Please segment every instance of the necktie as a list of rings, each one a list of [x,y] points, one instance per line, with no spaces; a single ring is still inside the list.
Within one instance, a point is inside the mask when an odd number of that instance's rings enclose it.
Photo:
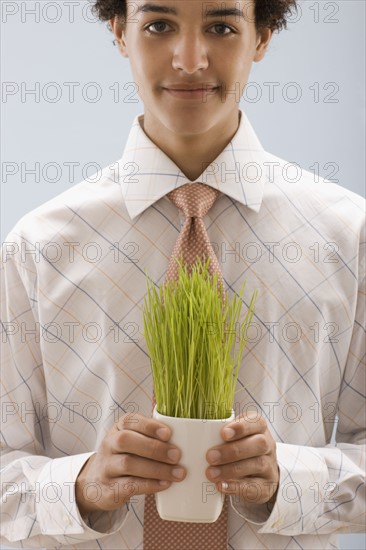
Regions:
[[[209,271],[211,276],[216,272],[218,276],[218,285],[223,285],[223,280],[220,265],[209,240],[207,232],[202,219],[213,205],[220,192],[202,183],[192,183],[181,186],[166,195],[178,208],[182,210],[186,218],[173,250],[166,274],[166,281],[178,278],[178,268],[176,260],[183,256],[184,263],[190,268],[199,256],[203,261],[210,257]],[[144,515],[144,550],[227,550],[227,536],[228,496],[225,497],[222,513],[214,523],[188,523],[162,520],[157,512],[154,494],[146,494],[145,498]]]
[[[218,276],[218,283],[223,283],[222,275],[220,265],[211,244],[202,218],[206,215],[218,197],[221,192],[201,183],[187,184],[167,194],[167,196],[173,203],[177,207],[182,210],[186,218],[184,225],[177,239],[171,256],[166,275],[166,281],[178,278],[178,268],[176,260],[182,255],[185,263],[189,269],[195,262],[198,255],[204,261],[209,255],[210,259],[209,271],[211,276],[216,272]]]

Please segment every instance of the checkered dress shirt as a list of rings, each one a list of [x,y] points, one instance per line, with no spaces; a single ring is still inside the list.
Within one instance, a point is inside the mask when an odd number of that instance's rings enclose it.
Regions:
[[[8,234],[2,247],[1,341],[2,351],[1,401],[2,409],[1,446],[1,484],[3,499],[1,514],[1,543],[29,548],[142,549],[144,496],[138,496],[116,511],[91,514],[84,522],[74,499],[74,483],[83,464],[97,449],[109,429],[123,413],[151,415],[152,381],[148,354],[143,335],[142,309],[148,273],[157,286],[163,282],[172,249],[185,217],[164,195],[189,181],[179,168],[147,137],[140,124],[143,114],[136,115],[121,159],[23,216]],[[244,504],[231,496],[227,542],[229,550],[337,548],[337,533],[363,531],[365,522],[364,450],[365,434],[365,255],[365,200],[347,189],[314,175],[263,150],[244,112],[234,138],[211,164],[206,164],[198,180],[222,192],[203,222],[218,258],[229,295],[237,294],[245,278],[244,307],[255,288],[259,293],[238,383],[234,407],[237,414],[252,411],[264,416],[277,443],[280,483],[275,506]],[[337,416],[336,445],[330,441]]]

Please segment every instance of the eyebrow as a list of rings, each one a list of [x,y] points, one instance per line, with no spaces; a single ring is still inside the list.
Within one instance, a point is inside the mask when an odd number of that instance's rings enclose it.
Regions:
[[[166,14],[170,14],[177,15],[177,9],[170,7],[151,3],[147,3],[143,5],[141,5],[137,8],[136,13],[143,12],[152,12]],[[244,18],[242,11],[237,8],[228,8],[205,10],[205,16],[212,17],[217,17],[234,16]]]

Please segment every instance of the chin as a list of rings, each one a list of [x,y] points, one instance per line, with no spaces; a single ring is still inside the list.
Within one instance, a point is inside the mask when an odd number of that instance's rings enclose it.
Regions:
[[[198,134],[203,133],[208,130],[214,125],[217,114],[205,110],[204,106],[201,105],[194,108],[191,106],[187,106],[186,108],[165,110],[162,114],[161,119],[166,127],[172,131],[177,131]]]
[[[171,132],[178,133],[181,135],[197,135],[202,134],[206,132],[211,128],[212,124],[204,124],[203,121],[197,120],[188,120],[186,115],[183,120],[177,120],[178,116],[174,121],[172,120],[167,121],[166,126]],[[196,117],[192,114],[192,119]]]

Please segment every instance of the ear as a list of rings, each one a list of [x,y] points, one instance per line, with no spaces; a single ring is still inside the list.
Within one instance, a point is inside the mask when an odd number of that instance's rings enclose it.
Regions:
[[[272,36],[272,30],[268,26],[258,31],[257,35],[257,39],[256,50],[253,60],[254,62],[258,62],[262,60],[265,55]]]
[[[109,20],[110,25],[115,36],[116,43],[122,56],[128,57],[127,45],[125,39],[126,30],[126,26],[122,19],[115,16]]]

